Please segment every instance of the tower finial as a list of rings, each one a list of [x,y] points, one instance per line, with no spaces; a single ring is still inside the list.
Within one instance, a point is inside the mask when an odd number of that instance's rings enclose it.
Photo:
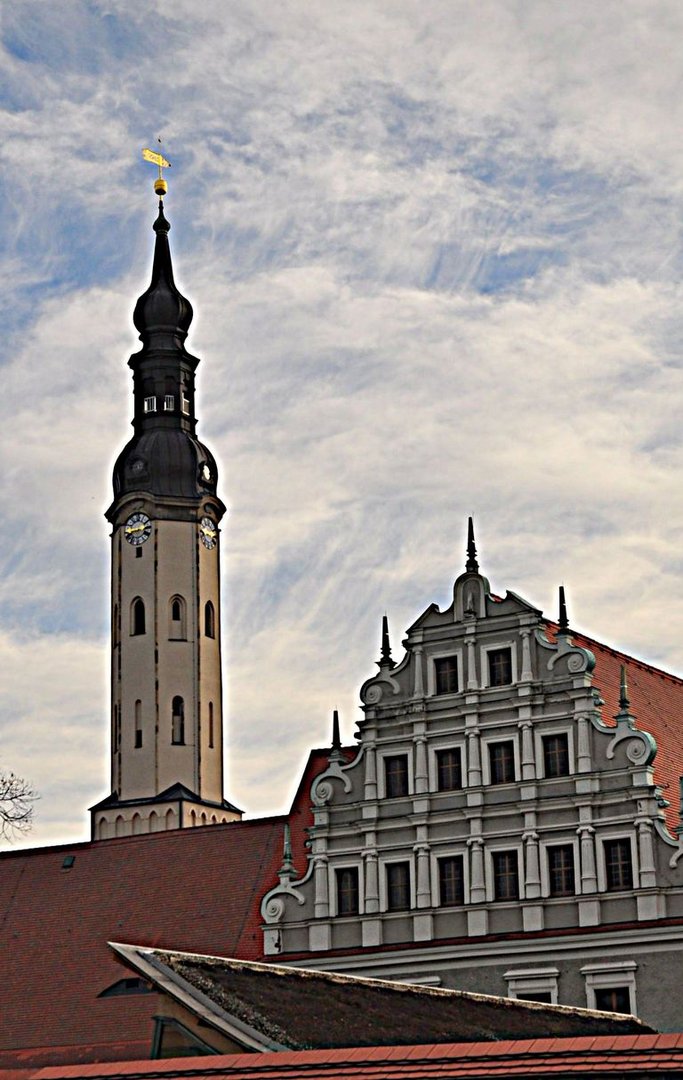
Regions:
[[[378,662],[379,668],[388,666],[392,668],[396,665],[391,656],[391,650],[388,623],[388,616],[384,614],[382,620],[381,649],[381,656]]]
[[[154,190],[161,200],[167,192],[168,188],[167,182],[163,177],[162,169],[171,167],[170,162],[159,152],[155,152],[148,148],[143,148],[142,153],[144,160],[152,162],[158,166],[158,176],[154,182]],[[161,137],[157,137],[157,141],[161,149]]]
[[[477,554],[475,542],[473,519],[470,515],[468,518],[467,560],[466,565],[466,571],[469,573],[478,573],[479,569],[477,558]]]
[[[334,709],[333,712],[332,737],[332,750],[341,750],[341,744],[338,709]]]
[[[284,827],[283,848],[283,863],[278,873],[281,883],[284,879],[288,880],[297,876],[293,861],[291,842],[291,832],[289,823],[285,823]]]
[[[566,603],[564,585],[559,585],[559,617],[558,624],[559,632],[565,634],[569,633],[569,624]]]

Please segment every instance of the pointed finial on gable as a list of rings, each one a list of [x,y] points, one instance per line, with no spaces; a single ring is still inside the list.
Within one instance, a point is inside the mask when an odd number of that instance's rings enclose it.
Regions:
[[[385,667],[393,668],[396,665],[391,656],[391,650],[387,615],[385,614],[382,619],[381,650],[381,655],[380,659],[377,663],[380,668]]]
[[[558,632],[565,634],[569,633],[569,625],[565,595],[565,590],[563,585],[559,585],[559,609]]]
[[[328,757],[328,762],[344,762],[344,756],[341,748],[340,727],[338,710],[334,708],[332,720],[332,739],[330,753]]]
[[[630,701],[628,697],[628,692],[626,670],[626,666],[622,663],[620,671],[620,694],[619,699],[620,715],[629,715]]]
[[[467,561],[466,564],[466,571],[469,573],[478,573],[479,569],[474,533],[473,519],[470,515],[468,519]]]
[[[289,880],[296,877],[296,872],[293,862],[291,842],[291,832],[289,824],[285,822],[284,829],[283,852],[283,863],[278,873],[281,882],[284,880]]]

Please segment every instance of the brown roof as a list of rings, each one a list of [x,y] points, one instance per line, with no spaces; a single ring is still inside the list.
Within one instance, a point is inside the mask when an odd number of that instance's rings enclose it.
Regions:
[[[530,1037],[637,1034],[653,1030],[632,1016],[536,1003],[446,989],[425,987],[332,973],[222,958],[113,945],[131,967],[221,1031],[225,1014],[263,1038],[266,1049],[304,1049],[454,1042],[474,1038],[482,1041]],[[218,1008],[206,1013],[207,1004]]]
[[[636,1078],[656,1076],[683,1076],[683,1034],[561,1038],[547,1038],[494,1042],[299,1051],[214,1056],[164,1061],[140,1061],[103,1065],[29,1069],[0,1073],[0,1080],[115,1080],[119,1077],[129,1080],[223,1080],[350,1080],[444,1080],[479,1080],[483,1078],[616,1075]]]

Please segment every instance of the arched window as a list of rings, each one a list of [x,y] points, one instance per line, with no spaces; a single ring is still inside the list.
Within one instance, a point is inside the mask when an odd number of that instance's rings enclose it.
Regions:
[[[137,699],[135,703],[135,725],[134,748],[141,748],[143,744],[142,717],[141,700]]]
[[[185,743],[184,734],[184,703],[183,698],[179,696],[174,696],[172,703],[172,743],[176,745],[181,745]]]
[[[124,819],[122,815],[117,815],[115,822],[115,836],[119,837],[124,835]]]
[[[204,614],[204,628],[205,636],[209,638],[215,638],[215,610],[211,601],[207,601],[205,605]]]
[[[142,820],[140,814],[134,812],[132,819],[132,831],[133,835],[137,835],[142,833]]]
[[[152,810],[149,816],[148,823],[148,831],[151,833],[159,831],[159,819],[156,811]]]
[[[208,742],[209,748],[214,748],[214,709],[213,702],[209,702],[209,731]]]
[[[130,632],[132,636],[143,635],[146,633],[145,618],[145,607],[144,602],[140,597],[136,597],[133,601],[131,607],[131,627]]]
[[[186,605],[184,600],[181,596],[175,595],[169,602],[169,639],[174,640],[184,640],[186,637]]]
[[[169,808],[166,813],[165,818],[165,830],[171,830],[176,828],[175,812],[173,808]]]

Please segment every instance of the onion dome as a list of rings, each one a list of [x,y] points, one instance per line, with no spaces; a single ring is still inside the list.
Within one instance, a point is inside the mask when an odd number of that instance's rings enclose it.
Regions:
[[[164,215],[163,204],[160,198],[158,216],[153,226],[156,236],[151,285],[139,298],[134,311],[133,320],[144,345],[173,346],[182,346],[193,317],[192,305],[179,291],[175,285],[168,236],[170,225]]]

